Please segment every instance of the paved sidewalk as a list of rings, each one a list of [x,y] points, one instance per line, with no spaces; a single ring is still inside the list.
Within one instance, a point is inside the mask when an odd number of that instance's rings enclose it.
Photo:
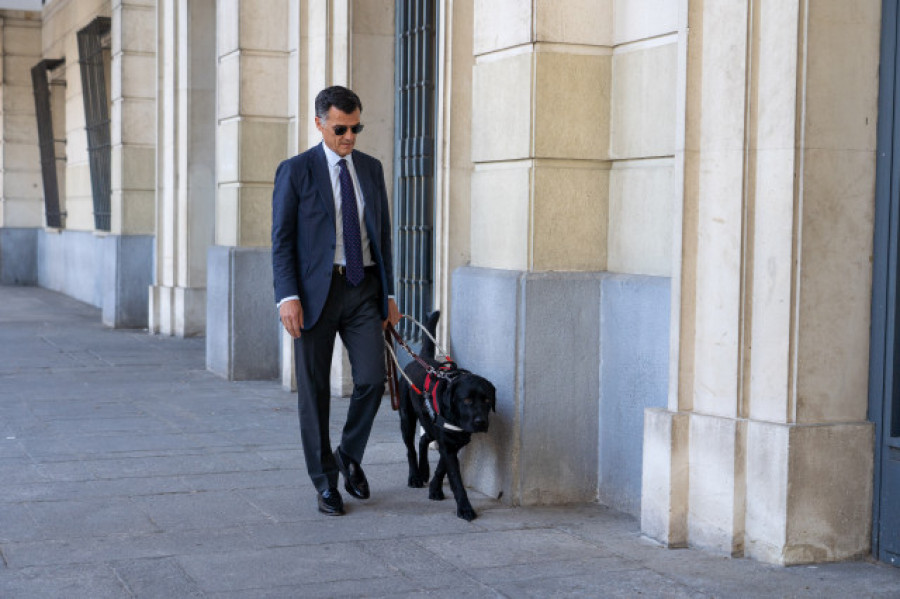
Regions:
[[[0,287],[0,598],[265,597],[900,597],[900,570],[867,561],[785,569],[691,550],[665,550],[641,538],[636,520],[596,504],[540,508],[509,508],[474,492],[470,496],[480,517],[471,524],[456,518],[453,501],[429,502],[426,490],[406,488],[405,456],[396,417],[386,402],[380,412],[365,463],[374,496],[364,503],[345,496],[349,514],[340,518],[319,515],[300,449],[294,396],[273,382],[229,383],[204,370],[204,339],[181,340],[102,327],[98,310],[52,292],[35,288]],[[334,412],[341,417],[347,401],[337,399]]]

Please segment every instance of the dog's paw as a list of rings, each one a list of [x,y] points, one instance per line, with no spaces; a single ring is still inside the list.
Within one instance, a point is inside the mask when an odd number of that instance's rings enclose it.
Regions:
[[[435,489],[431,488],[429,492],[429,499],[438,501],[446,499],[442,489]]]
[[[470,505],[468,506],[457,507],[457,516],[469,522],[477,518],[477,515],[473,508]]]
[[[425,486],[425,481],[417,474],[413,474],[408,477],[408,486],[411,488],[421,488]]]

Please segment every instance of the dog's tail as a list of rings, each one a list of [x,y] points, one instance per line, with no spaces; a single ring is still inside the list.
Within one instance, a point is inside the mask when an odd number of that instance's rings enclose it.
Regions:
[[[423,335],[423,339],[420,353],[423,358],[434,359],[435,355],[435,344],[427,335]],[[427,331],[433,336],[435,336],[436,328],[440,315],[440,311],[436,310],[427,316],[424,323],[423,323]]]

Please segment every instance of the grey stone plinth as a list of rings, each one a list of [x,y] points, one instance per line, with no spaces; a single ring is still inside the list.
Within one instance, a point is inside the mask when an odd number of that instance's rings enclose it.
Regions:
[[[485,435],[475,435],[472,442],[463,455],[464,465],[463,477],[466,484],[492,497],[499,497],[506,503],[520,503],[514,478],[519,469],[520,453],[517,429],[520,418],[517,366],[520,361],[517,355],[518,313],[518,289],[521,272],[464,267],[453,273],[449,351],[462,367],[488,378],[495,385],[497,394],[496,413],[491,415],[489,432]]]
[[[103,301],[103,291],[100,265],[104,264],[99,238],[90,232],[80,231],[40,231],[38,238],[38,285],[59,292],[102,309]]]
[[[152,281],[154,246],[152,235],[96,235],[90,232],[76,231],[48,231],[40,230],[37,241],[37,281],[39,285],[65,294],[102,309],[102,322],[108,326],[119,328],[145,328],[148,322],[148,301],[147,290]]]
[[[102,319],[104,324],[117,328],[146,328],[148,324],[148,315],[149,307],[147,290],[152,282],[153,257],[155,244],[153,236],[145,235],[135,235],[123,236],[111,235],[98,238],[103,259],[102,288],[103,292]]]
[[[667,392],[669,280],[664,278],[569,272],[532,273],[465,267],[454,272],[451,329],[452,353],[462,366],[491,379],[498,391],[497,411],[487,435],[476,435],[465,457],[465,482],[485,494],[516,504],[564,503],[598,499],[637,515],[640,506],[643,429],[643,414],[645,407],[665,405]]]
[[[601,311],[601,354],[599,478],[598,482],[599,498],[602,503],[638,517],[640,513],[644,413],[646,408],[665,407],[667,403],[668,381],[670,282],[669,278],[626,275],[613,275],[603,281]]]
[[[9,285],[37,285],[37,236],[39,229],[35,228],[0,228],[0,284]]]
[[[212,246],[208,250],[206,361],[209,370],[230,380],[261,380],[279,378],[279,337],[277,313],[274,304],[271,259],[271,251],[267,248],[255,248]]]

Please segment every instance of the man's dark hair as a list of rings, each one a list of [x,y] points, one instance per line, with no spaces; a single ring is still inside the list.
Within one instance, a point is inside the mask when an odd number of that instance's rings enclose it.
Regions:
[[[362,112],[362,105],[359,97],[351,90],[342,86],[331,86],[321,91],[317,96],[315,102],[315,108],[316,116],[322,121],[327,120],[327,114],[331,107],[335,107],[342,112],[349,114],[358,109]]]

